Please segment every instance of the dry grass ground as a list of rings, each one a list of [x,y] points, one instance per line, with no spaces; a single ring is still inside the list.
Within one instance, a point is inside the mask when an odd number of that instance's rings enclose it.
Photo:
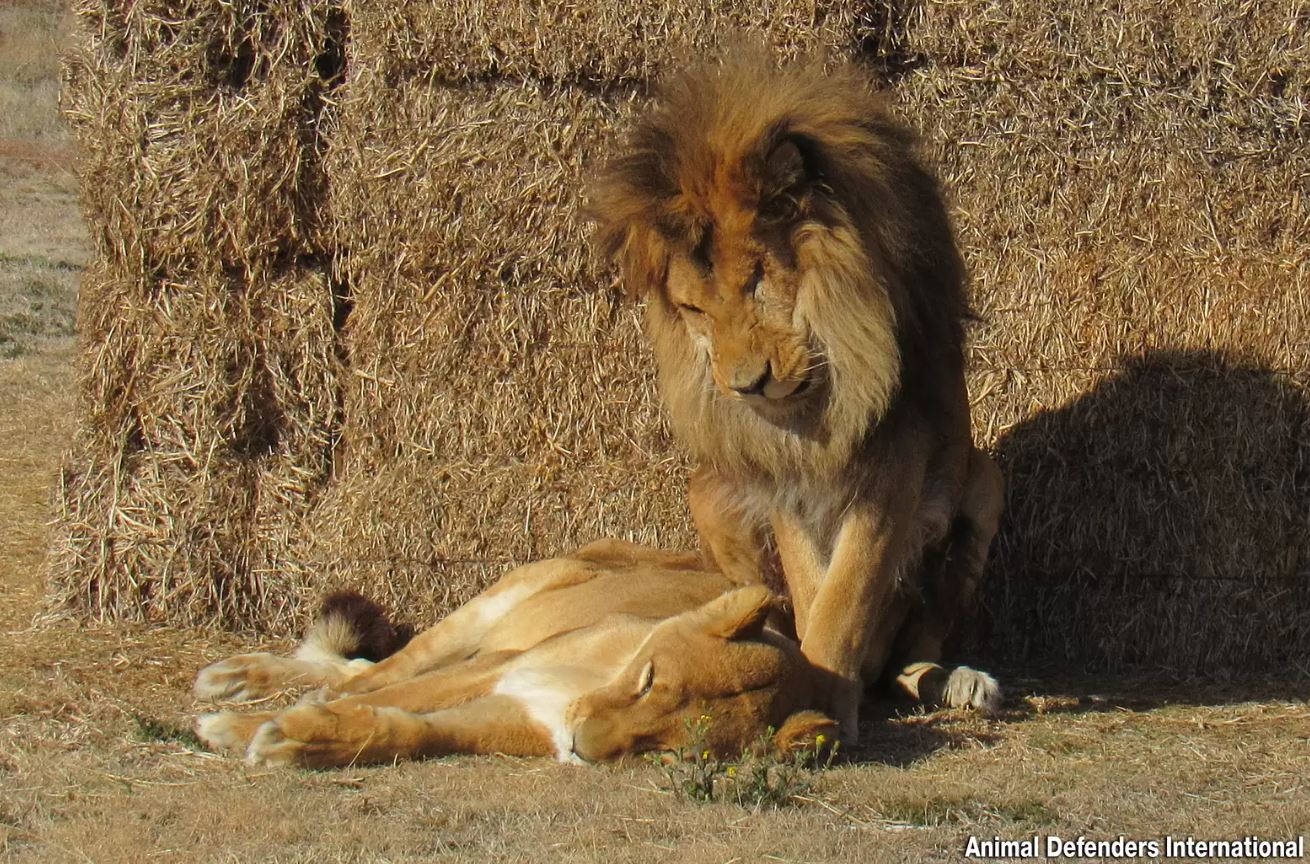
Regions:
[[[334,772],[257,771],[191,748],[189,682],[199,665],[244,647],[240,638],[220,633],[81,624],[42,616],[41,562],[46,543],[49,490],[71,432],[72,347],[68,333],[74,281],[87,252],[67,167],[57,156],[65,141],[53,122],[53,72],[46,46],[59,18],[48,3],[0,7],[0,116],[7,136],[0,158],[0,401],[0,704],[0,857],[17,861],[576,861],[879,861],[960,859],[968,835],[1018,837],[1039,834],[1154,837],[1166,832],[1212,838],[1289,835],[1310,825],[1310,721],[1305,670],[1291,670],[1284,680],[1198,682],[1017,680],[1005,716],[990,721],[948,712],[871,720],[856,760],[819,775],[811,793],[784,810],[756,812],[733,805],[688,803],[663,790],[661,773],[645,764],[588,770],[526,760],[465,758]]]
[[[0,4],[0,188],[4,189],[0,221],[0,358],[13,358],[51,340],[67,340],[73,333],[76,274],[87,258],[85,230],[76,213],[77,180],[71,168],[68,137],[54,110],[58,91],[58,59],[62,14],[58,4],[46,2]]]

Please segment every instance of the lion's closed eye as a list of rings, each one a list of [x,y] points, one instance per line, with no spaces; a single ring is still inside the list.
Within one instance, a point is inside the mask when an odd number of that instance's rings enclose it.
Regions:
[[[755,295],[764,279],[764,269],[762,263],[757,263],[751,277],[746,283],[744,287],[744,293],[749,296]]]

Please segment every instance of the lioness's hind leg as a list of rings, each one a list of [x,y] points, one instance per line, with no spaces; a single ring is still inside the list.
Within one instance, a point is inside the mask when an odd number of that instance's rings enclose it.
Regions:
[[[915,662],[906,667],[895,679],[897,686],[914,701],[932,707],[971,708],[990,714],[1000,710],[1002,699],[1001,687],[989,673],[963,666],[950,670],[931,662]]]

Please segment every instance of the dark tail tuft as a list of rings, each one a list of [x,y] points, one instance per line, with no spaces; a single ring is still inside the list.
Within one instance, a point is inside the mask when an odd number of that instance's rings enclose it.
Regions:
[[[329,594],[320,605],[318,620],[324,621],[330,618],[335,618],[347,624],[357,639],[356,646],[343,651],[347,659],[361,658],[377,662],[395,653],[405,646],[414,636],[413,626],[393,623],[386,610],[379,604],[354,591],[341,590]]]

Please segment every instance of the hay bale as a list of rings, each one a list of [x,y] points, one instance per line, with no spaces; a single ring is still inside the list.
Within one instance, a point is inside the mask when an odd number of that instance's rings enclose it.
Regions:
[[[767,0],[763,3],[721,0],[702,3],[653,0],[629,3],[600,0],[583,3],[543,3],[527,0],[490,4],[468,0],[387,4],[365,1],[351,5],[352,68],[362,59],[389,75],[428,74],[449,82],[503,81],[508,83],[532,80],[606,87],[643,82],[729,39],[747,36],[761,39],[787,57],[829,48],[843,54],[854,52],[871,14],[868,4],[851,0]]]
[[[1310,561],[1305,557],[1310,501],[1303,478],[1308,451],[1304,420],[1310,400],[1302,375],[1310,352],[1310,256],[1301,239],[1309,230],[1310,127],[1291,101],[1231,98],[1218,107],[1204,87],[1093,75],[1094,53],[1064,59],[1079,68],[1060,78],[1038,62],[1037,37],[1008,47],[1025,58],[960,69],[933,63],[902,76],[895,96],[931,142],[954,200],[981,321],[972,331],[972,388],[977,436],[1000,454],[1010,480],[1009,506],[992,571],[993,650],[1018,659],[1053,659],[1103,669],[1156,664],[1197,671],[1217,665],[1278,665],[1307,650]],[[1130,53],[1120,63],[1148,62]]]
[[[66,56],[63,107],[83,146],[83,199],[99,258],[84,276],[80,298],[79,431],[57,494],[59,515],[52,575],[55,596],[64,604],[96,616],[249,626],[286,623],[297,595],[286,589],[280,554],[330,472],[332,443],[340,423],[339,370],[335,325],[343,298],[327,278],[319,237],[325,193],[321,162],[331,89],[340,81],[344,20],[335,4],[175,3],[78,0],[76,37]]]
[[[1046,658],[1097,667],[1283,664],[1310,649],[1310,303],[1306,18],[1295,5],[1205,5],[1184,11],[1136,0],[898,4],[668,4],[481,7],[471,3],[225,4],[164,11],[164,3],[84,3],[84,41],[70,65],[69,105],[91,150],[87,201],[106,263],[89,284],[83,437],[64,484],[59,590],[93,613],[278,626],[324,585],[353,584],[426,616],[450,609],[512,564],[547,556],[603,534],[685,548],[694,542],[683,495],[687,465],[663,427],[637,316],[605,289],[613,277],[591,257],[577,209],[588,170],[612,151],[653,75],[725,38],[729,23],[764,35],[783,56],[821,47],[860,58],[887,74],[895,101],[921,131],[952,192],[979,313],[970,372],[979,440],[999,453],[1010,479],[1010,501],[991,581],[992,648],[1014,659]]]
[[[66,53],[63,110],[82,146],[83,204],[99,254],[117,267],[134,267],[138,272],[182,276],[198,269],[236,267],[260,271],[272,260],[316,252],[323,179],[318,167],[327,123],[321,115],[340,74],[341,19],[333,3],[295,4],[251,2],[198,4],[184,8],[162,1],[123,3],[110,0],[78,0],[76,40]]]
[[[339,423],[339,368],[334,339],[334,299],[325,275],[310,269],[293,270],[251,285],[229,277],[197,278],[189,282],[144,279],[99,265],[88,271],[82,283],[80,320],[85,348],[80,362],[79,409],[82,421],[57,494],[58,534],[52,570],[55,591],[65,604],[97,616],[248,626],[281,620],[289,612],[287,599],[267,586],[285,577],[271,566],[330,474],[332,445]]]
[[[618,536],[665,547],[687,548],[693,539],[687,532],[681,480],[665,485],[662,476],[676,473],[670,466],[545,460],[528,453],[521,464],[504,464],[491,457],[469,464],[434,458],[395,459],[374,470],[348,469],[307,519],[304,541],[288,555],[289,569],[310,597],[331,586],[361,589],[420,620],[432,620],[471,598],[511,567],[558,554],[600,536]]]
[[[352,365],[344,439],[353,459],[434,454],[446,459],[469,459],[489,451],[518,455],[552,451],[579,459],[602,453],[630,453],[636,443],[662,434],[634,313],[597,289],[604,278],[589,251],[585,227],[577,214],[585,162],[593,161],[630,106],[569,88],[506,84],[459,90],[417,79],[390,86],[379,77],[360,77],[343,100],[340,138],[329,162],[340,276],[352,286],[352,310],[343,335]]]
[[[210,623],[218,619],[234,626],[257,615],[261,592],[252,592],[244,576],[249,558],[253,501],[253,478],[249,466],[238,460],[217,458],[200,467],[147,458],[126,459],[122,465],[107,465],[95,455],[76,452],[67,460],[55,493],[60,530],[52,557],[54,595],[60,605],[95,618]]]
[[[1306,523],[1304,469],[1310,450],[1304,424],[1309,395],[1304,382],[1256,367],[1236,365],[1203,351],[1154,352],[1106,370],[974,373],[982,431],[998,454],[1009,480],[1007,511],[991,572],[992,650],[1015,659],[1079,663],[1095,669],[1151,665],[1191,672],[1243,664],[1270,667],[1294,660],[1305,652]]]
[[[938,0],[911,6],[893,22],[892,37],[905,59],[942,68],[963,67],[985,76],[1005,69],[1016,77],[1061,79],[1071,87],[1106,80],[1159,89],[1193,89],[1216,101],[1297,99],[1305,96],[1307,61],[1310,57],[1310,25],[1301,4],[1287,0],[1261,4],[1237,4],[1214,0],[1186,4],[1135,0],[1074,0],[1057,4],[1046,0]]]
[[[1154,350],[1186,348],[1219,352],[1233,360],[1289,371],[1303,366],[1310,314],[1304,299],[1310,260],[1300,239],[1310,227],[1310,198],[1304,188],[1310,157],[1284,140],[1284,118],[1272,114],[1242,125],[1207,117],[1199,107],[1170,93],[1135,91],[1111,84],[1079,92],[1077,116],[1070,116],[1068,85],[1048,80],[974,82],[965,72],[928,70],[906,77],[897,93],[907,114],[923,125],[955,196],[958,228],[971,265],[975,304],[986,320],[974,333],[975,363],[1008,368],[1108,367],[1120,357]],[[1297,135],[1310,138],[1304,122]]]
[[[307,524],[304,543],[296,549],[309,579],[364,586],[407,608],[444,612],[446,598],[464,599],[508,565],[553,555],[599,536],[619,536],[668,545],[690,544],[684,499],[685,464],[676,458],[656,402],[649,359],[633,309],[621,307],[587,246],[586,229],[577,213],[586,166],[600,158],[633,106],[630,98],[598,96],[573,87],[492,84],[459,89],[419,77],[394,82],[366,71],[354,76],[342,96],[339,139],[329,159],[340,277],[352,286],[351,311],[341,336],[350,365],[335,487]],[[444,583],[440,589],[408,576],[422,567]]]

